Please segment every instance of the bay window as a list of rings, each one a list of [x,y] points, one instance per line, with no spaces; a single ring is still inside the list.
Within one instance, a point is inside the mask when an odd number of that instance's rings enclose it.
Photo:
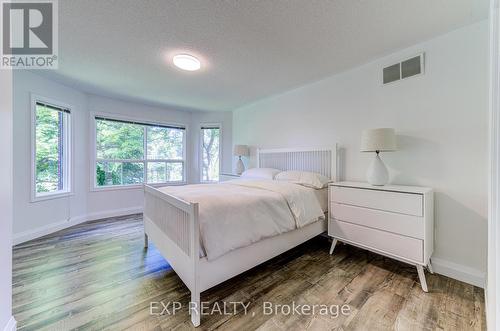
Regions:
[[[95,187],[129,186],[145,183],[157,184],[180,183],[185,183],[185,128],[181,126],[175,126],[152,123],[145,123],[98,116],[95,116]]]

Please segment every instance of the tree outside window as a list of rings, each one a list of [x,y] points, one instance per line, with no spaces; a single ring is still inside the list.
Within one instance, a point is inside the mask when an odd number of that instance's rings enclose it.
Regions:
[[[96,175],[95,182],[97,187],[133,185],[144,183],[161,183],[184,182],[185,178],[184,172],[185,166],[184,154],[185,142],[185,129],[181,127],[175,127],[126,121],[106,118],[95,117],[96,131]]]
[[[201,178],[202,182],[215,182],[219,180],[220,164],[220,131],[221,131],[219,126],[202,126],[201,131]]]
[[[67,192],[69,191],[69,123],[70,110],[47,104],[40,101],[35,101],[34,118],[34,191],[35,197],[45,196]]]

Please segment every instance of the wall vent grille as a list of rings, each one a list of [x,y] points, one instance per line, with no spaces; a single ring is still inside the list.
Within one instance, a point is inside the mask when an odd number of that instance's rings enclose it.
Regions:
[[[423,74],[424,72],[424,53],[420,54],[404,60],[398,63],[387,66],[383,68],[383,85],[387,84],[411,77]]]

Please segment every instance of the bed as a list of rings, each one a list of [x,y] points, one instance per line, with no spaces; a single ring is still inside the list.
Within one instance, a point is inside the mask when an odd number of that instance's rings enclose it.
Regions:
[[[150,239],[192,293],[189,310],[193,326],[200,326],[200,293],[264,262],[324,232],[327,228],[327,217],[303,225],[295,229],[278,229],[276,234],[248,243],[242,247],[237,247],[228,251],[218,250],[216,246],[210,246],[206,241],[204,247],[200,232],[200,226],[205,226],[202,233],[208,232],[206,223],[200,222],[200,202],[189,202],[175,192],[186,192],[173,189],[157,188],[145,184],[144,189],[144,220],[145,248]],[[338,160],[337,146],[331,148],[291,149],[261,149],[257,151],[257,167],[262,168],[273,168],[281,170],[297,170],[315,172],[323,175],[334,181],[338,178]],[[260,192],[276,190],[280,193],[283,189],[290,197],[283,195],[288,202],[289,198],[300,205],[300,200],[308,197],[307,193],[284,186],[275,187],[273,183],[252,183],[246,184],[225,182],[211,188],[192,185],[187,191],[197,192],[199,197],[208,199],[211,191],[222,189],[246,192],[253,189],[266,188]],[[245,211],[244,202],[233,201],[232,209],[241,204],[242,215],[250,217],[250,211]],[[273,218],[287,226],[286,220],[282,220],[277,210]],[[231,229],[226,229],[225,238],[232,239]],[[204,218],[209,210],[205,205],[202,209]],[[269,200],[274,197],[268,192]],[[276,202],[267,201],[270,206]],[[264,198],[260,203],[267,203]],[[226,223],[216,225],[221,227]],[[225,224],[230,228],[231,224]],[[234,236],[240,235],[234,232]],[[287,193],[290,188],[291,194]]]

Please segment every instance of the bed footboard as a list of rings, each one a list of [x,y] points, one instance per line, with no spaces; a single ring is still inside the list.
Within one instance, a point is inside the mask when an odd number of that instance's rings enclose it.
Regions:
[[[200,322],[200,294],[198,269],[199,263],[200,240],[198,212],[198,203],[190,203],[163,192],[149,185],[144,185],[144,230],[146,237],[152,241],[156,247],[173,268],[177,274],[191,291],[191,301],[189,305],[189,311],[191,315],[191,319],[194,326],[199,326]],[[148,247],[146,241],[144,246]]]

